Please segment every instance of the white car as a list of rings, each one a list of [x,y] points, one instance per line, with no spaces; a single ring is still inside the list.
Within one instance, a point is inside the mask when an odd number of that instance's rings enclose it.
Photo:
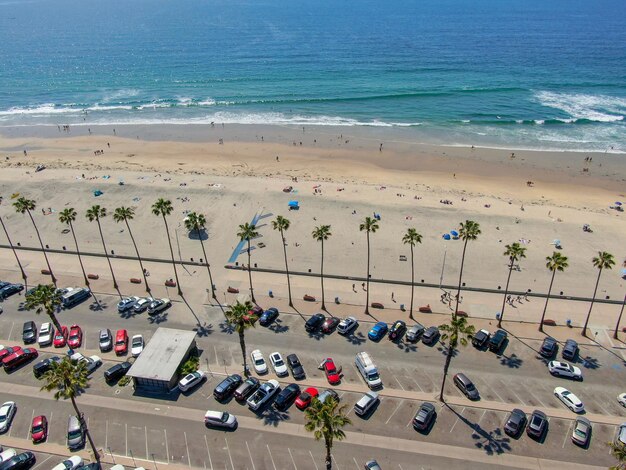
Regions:
[[[556,361],[550,361],[548,364],[548,368],[551,375],[558,377],[570,378],[574,380],[581,381],[583,380],[581,369],[577,367],[564,362]]]
[[[617,398],[618,402],[621,406],[626,407],[626,393],[622,393],[617,396]]]
[[[74,470],[81,466],[83,462],[82,458],[78,455],[73,455],[59,464],[52,468],[52,470]]]
[[[223,427],[232,429],[237,426],[237,420],[235,416],[229,413],[221,411],[214,411],[208,410],[205,414],[205,425],[215,427]]]
[[[119,312],[124,312],[133,308],[136,303],[140,298],[136,296],[130,296],[132,297],[127,297],[120,300],[117,305],[118,311]]]
[[[345,335],[347,334],[358,326],[358,321],[353,317],[347,317],[341,321],[337,327],[337,332],[340,334]]]
[[[270,361],[275,372],[278,377],[283,377],[288,375],[288,370],[286,365],[280,353],[279,352],[275,352],[270,355]]]
[[[133,336],[131,342],[131,353],[132,357],[137,357],[140,355],[144,348],[144,339],[142,335],[138,334]]]
[[[138,300],[137,300],[135,304],[133,306],[133,311],[136,313],[141,313],[148,309],[149,305],[155,300],[151,297],[145,297]]]
[[[10,427],[11,423],[16,411],[16,404],[12,401],[8,401],[3,404],[0,408],[0,434],[8,431]]]
[[[162,311],[171,306],[171,302],[169,298],[165,298],[161,299],[153,300],[150,304],[148,308],[148,314],[153,315]]]
[[[0,452],[0,463],[5,462],[13,457],[17,456],[17,452],[14,448],[10,448],[5,450],[5,451]],[[0,451],[1,451],[1,447],[0,446]]]
[[[255,371],[259,374],[263,374],[267,373],[268,369],[267,364],[260,350],[256,349],[251,352],[251,357]]]
[[[280,386],[278,381],[273,379],[264,383],[247,399],[247,403],[250,409],[254,411],[259,410],[263,406],[270,401],[273,396],[280,390]]]
[[[52,344],[53,336],[53,328],[51,322],[44,322],[41,326],[39,331],[39,335],[38,342],[40,347],[48,346]]]
[[[184,392],[194,387],[201,382],[206,378],[205,372],[198,370],[187,375],[179,381],[178,388],[179,386],[180,391]]]
[[[554,395],[558,398],[573,412],[578,413],[584,411],[584,406],[582,402],[578,397],[568,390],[562,387],[556,387],[554,390]]]
[[[90,374],[103,363],[100,357],[95,355],[88,357],[84,356],[81,352],[76,352],[69,357],[73,360],[80,361],[85,363],[88,374]]]

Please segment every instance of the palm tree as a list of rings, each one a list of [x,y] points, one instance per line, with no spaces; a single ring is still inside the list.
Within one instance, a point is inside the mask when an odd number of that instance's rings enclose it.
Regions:
[[[286,272],[288,287],[289,306],[293,307],[292,297],[291,292],[289,272],[288,265],[284,232],[288,230],[290,226],[290,221],[286,218],[280,215],[272,222],[272,228],[279,231],[281,238],[283,247]]]
[[[552,272],[551,280],[544,308],[539,326],[539,331],[543,332],[543,323],[545,316],[556,272],[559,271],[564,271],[568,266],[568,258],[560,253],[555,251],[552,256],[546,257],[546,268]]]
[[[239,225],[239,230],[237,234],[241,241],[247,241],[248,269],[250,288],[252,302],[256,303],[252,284],[251,269],[251,248],[250,243],[251,239],[258,237],[258,233],[256,230],[256,225],[254,224],[244,223],[246,224]]]
[[[150,293],[151,291],[147,279],[146,275],[146,271],[143,265],[142,260],[139,253],[138,248],[133,235],[131,229],[129,225],[129,220],[132,220],[134,217],[134,209],[127,207],[121,206],[123,207],[116,208],[113,215],[113,220],[117,223],[124,221],[125,223],[132,242],[139,262],[143,277],[145,285],[146,292]]]
[[[505,246],[506,249],[503,255],[509,257],[509,270],[503,298],[503,302],[498,322],[498,328],[502,328],[501,327],[506,301],[508,294],[509,284],[513,268],[515,263],[519,261],[519,259],[527,257],[525,256],[526,248],[521,246],[518,242],[515,242],[510,245]]]
[[[201,244],[205,262],[208,272],[211,288],[211,295],[213,299],[216,299],[216,296],[209,263],[204,246],[201,231],[206,228],[206,217],[202,213],[190,212],[184,221],[186,229],[190,231],[196,231]]]
[[[244,370],[244,374],[247,378],[249,376],[249,372],[247,364],[247,360],[245,340],[244,334],[246,329],[250,328],[255,326],[256,317],[248,313],[254,306],[248,301],[242,304],[238,300],[235,305],[232,306],[225,312],[226,320],[235,330],[238,334],[242,353]]]
[[[379,227],[377,219],[370,217],[366,217],[364,221],[360,225],[360,231],[365,231],[367,238],[367,276],[366,281],[367,285],[366,292],[366,297],[365,314],[369,314],[369,292],[370,270],[370,232],[374,234]]]
[[[52,362],[50,368],[43,376],[44,384],[41,389],[49,392],[54,391],[54,397],[56,400],[69,398],[71,402],[81,426],[84,429],[96,461],[100,463],[100,457],[85,421],[83,413],[79,409],[76,402],[76,397],[86,389],[89,385],[89,380],[88,373],[85,362],[73,360],[65,355],[60,362]]]
[[[470,220],[466,220],[465,223],[460,223],[459,236],[464,242],[459,278],[455,309],[453,313],[453,317],[456,317],[458,310],[461,294],[462,277],[463,273],[466,250],[468,242],[476,240],[481,233],[480,226],[477,222]]]
[[[594,267],[598,268],[598,275],[594,290],[593,296],[583,329],[581,335],[586,336],[587,327],[595,300],[600,279],[603,269],[611,269],[615,264],[614,257],[612,254],[602,251],[604,252],[598,252],[598,256],[594,257],[592,261]]]
[[[85,271],[77,240],[73,226],[73,223],[76,219],[77,213],[74,209],[70,207],[63,210],[59,215],[59,220],[60,222],[68,225],[72,234],[74,240],[77,253],[82,272],[84,277],[85,284],[88,288],[90,285],[88,278]]]
[[[61,298],[54,285],[49,284],[47,285],[38,285],[31,293],[27,293],[25,297],[25,303],[24,308],[27,310],[35,310],[37,314],[44,312],[47,314],[57,331],[61,331],[61,326],[56,317],[56,312],[58,312],[61,304]]]
[[[305,411],[305,429],[309,432],[313,432],[315,440],[319,440],[324,439],[326,451],[325,461],[327,470],[332,469],[332,459],[331,454],[334,438],[340,441],[346,438],[345,433],[342,428],[353,423],[346,415],[347,404],[339,406],[339,402],[330,395],[323,403],[315,397],[310,405]]]
[[[324,241],[329,239],[328,238],[333,235],[330,231],[331,227],[330,225],[322,225],[315,228],[312,233],[312,237],[317,241],[321,242],[321,262],[320,277],[321,281],[322,301],[322,310],[326,310],[325,304],[324,283],[323,269],[324,265]]]
[[[169,232],[169,228],[167,222],[166,216],[171,214],[173,210],[172,204],[170,200],[166,200],[160,197],[152,206],[152,211],[154,215],[158,216],[162,216],[165,225],[167,238],[169,245],[171,256],[173,266],[178,290],[178,295],[181,296],[183,295],[180,285],[179,279],[177,273],[176,265],[174,257],[173,249]]]
[[[410,313],[409,315],[412,321],[413,319],[414,293],[414,248],[417,243],[422,243],[422,235],[417,232],[415,228],[409,228],[404,236],[402,240],[404,244],[410,245],[411,253],[411,290]]]
[[[114,288],[117,289],[118,285],[116,280],[112,266],[108,253],[106,245],[101,227],[100,219],[106,217],[107,213],[106,209],[98,205],[94,205],[86,211],[86,218],[91,222],[96,221],[97,223],[103,246],[105,256],[109,265],[113,281]]]
[[[616,442],[607,442],[607,446],[610,448],[610,452],[613,457],[617,460],[617,464],[613,466],[609,467],[609,470],[626,470],[626,446],[617,440]]]
[[[33,200],[27,199],[24,197],[19,197],[13,204],[17,212],[22,214],[27,213],[29,216],[34,228],[42,250],[48,269],[50,273],[53,284],[56,286],[56,282],[57,280],[53,272],[48,259],[47,254],[42,241],[39,231],[32,215],[32,211],[36,208],[36,202]]]
[[[27,276],[24,270],[16,251],[2,218],[0,216],[0,226],[1,224],[4,231],[10,246],[11,250],[12,250],[17,262],[21,272],[22,278],[24,282],[25,286],[27,283]]]
[[[469,339],[473,336],[475,328],[467,323],[466,317],[460,317],[456,315],[453,315],[450,320],[450,324],[443,324],[438,327],[444,333],[440,336],[444,344],[447,340],[447,347],[446,358],[439,400],[444,402],[444,389],[448,371],[455,350],[459,343],[464,347],[467,345]]]

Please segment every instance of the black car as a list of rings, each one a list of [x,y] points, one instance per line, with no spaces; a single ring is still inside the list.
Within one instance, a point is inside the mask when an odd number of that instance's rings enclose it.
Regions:
[[[0,291],[0,297],[2,298],[6,298],[16,293],[21,292],[24,288],[25,287],[21,284],[10,284],[7,286],[3,287]]]
[[[422,336],[422,342],[425,344],[429,345],[434,344],[439,337],[440,333],[438,328],[434,326],[431,326],[425,330]]]
[[[317,330],[323,324],[325,320],[325,316],[321,313],[317,313],[312,316],[306,321],[305,326],[305,330],[308,332],[313,332]]]
[[[232,374],[226,378],[216,386],[213,393],[216,400],[220,401],[224,400],[233,393],[236,389],[242,382],[242,377],[237,374]]]
[[[435,406],[428,402],[424,402],[420,407],[412,421],[414,429],[421,431],[427,430],[431,425],[434,421],[436,416],[436,411]]]
[[[489,341],[489,350],[496,353],[500,352],[504,345],[507,339],[507,332],[499,329],[494,333]]]
[[[578,343],[575,340],[569,339],[565,343],[562,352],[562,356],[564,359],[574,361],[578,353],[579,349]]]
[[[41,361],[33,365],[33,373],[36,378],[40,377],[51,368],[51,364],[54,362],[58,363],[61,362],[61,358],[57,356],[52,356]]]
[[[490,334],[486,329],[481,329],[473,335],[472,340],[472,345],[478,349],[484,348],[490,339]]]
[[[299,385],[295,384],[290,384],[281,391],[276,398],[274,402],[274,407],[278,410],[284,410],[291,405],[294,401],[300,394],[300,389]]]
[[[13,457],[0,464],[0,470],[26,470],[31,468],[35,463],[36,459],[35,455],[31,452],[27,451],[16,455]]]
[[[265,326],[266,326],[272,323],[279,315],[279,311],[275,308],[269,308],[262,313],[259,320],[260,325]]]
[[[402,338],[406,331],[406,322],[398,320],[393,323],[388,333],[388,338],[393,341],[398,340]]]
[[[552,358],[557,352],[558,348],[558,344],[555,338],[550,337],[546,337],[543,341],[540,351],[541,356],[548,358]]]
[[[75,469],[78,470],[102,470],[102,465],[96,462],[91,462],[91,463],[83,465]]]
[[[37,329],[36,325],[34,321],[26,321],[23,325],[23,342],[26,344],[34,343],[37,338]]]
[[[300,379],[304,379],[306,375],[302,366],[296,354],[291,354],[286,357],[288,366],[290,369],[293,377],[298,380]]]
[[[504,426],[504,430],[506,434],[512,437],[517,438],[523,431],[526,425],[527,419],[526,414],[521,410],[516,408],[512,410]]]
[[[131,367],[131,362],[124,362],[116,364],[104,372],[104,377],[107,382],[112,382],[116,381],[125,376],[128,371]]]
[[[526,428],[527,435],[534,438],[539,439],[544,435],[548,428],[548,419],[546,415],[542,412],[538,410],[534,410],[529,420],[528,425]]]

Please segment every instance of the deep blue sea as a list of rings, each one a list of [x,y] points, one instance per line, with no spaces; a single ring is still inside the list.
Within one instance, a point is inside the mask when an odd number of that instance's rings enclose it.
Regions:
[[[626,151],[626,2],[622,0],[310,0],[0,0],[0,126],[41,124],[220,123],[401,127],[418,140],[434,143],[522,148]]]

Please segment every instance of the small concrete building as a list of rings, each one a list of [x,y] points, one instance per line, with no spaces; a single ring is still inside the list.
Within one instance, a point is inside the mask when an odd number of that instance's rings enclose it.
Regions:
[[[177,373],[179,366],[187,360],[190,354],[196,347],[196,332],[166,328],[158,328],[139,356],[135,361],[127,374],[133,379],[135,390],[154,393],[166,393],[176,387],[179,378]]]

